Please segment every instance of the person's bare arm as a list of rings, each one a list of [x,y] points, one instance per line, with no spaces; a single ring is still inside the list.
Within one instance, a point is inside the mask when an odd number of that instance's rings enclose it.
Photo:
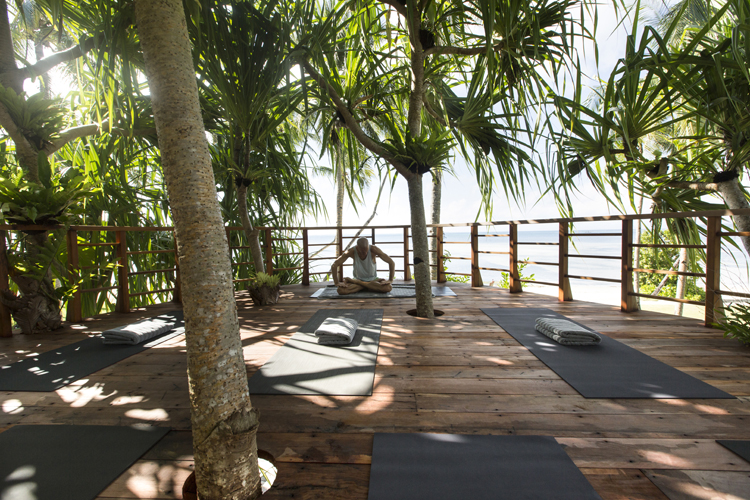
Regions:
[[[384,252],[374,245],[370,245],[371,253],[380,258],[389,265],[389,282],[393,281],[395,277],[395,262]]]
[[[338,275],[338,271],[337,273],[338,268],[342,266],[345,261],[350,257],[352,252],[355,249],[350,249],[339,256],[333,263],[331,269],[332,278],[336,286],[339,286]]]

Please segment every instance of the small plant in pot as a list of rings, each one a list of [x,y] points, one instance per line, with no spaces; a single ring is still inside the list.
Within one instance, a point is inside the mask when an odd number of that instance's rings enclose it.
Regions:
[[[248,282],[248,290],[254,304],[263,306],[276,304],[280,296],[280,276],[273,276],[260,272],[255,275],[254,279]]]

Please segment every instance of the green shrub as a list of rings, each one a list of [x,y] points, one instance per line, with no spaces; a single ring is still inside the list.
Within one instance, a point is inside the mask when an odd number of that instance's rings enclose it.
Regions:
[[[269,275],[265,273],[260,272],[255,275],[253,280],[248,282],[250,287],[251,286],[255,288],[260,288],[263,286],[267,286],[270,288],[274,288],[280,285],[281,277],[278,275]]]
[[[734,303],[722,309],[726,318],[723,323],[713,325],[724,331],[724,337],[733,338],[746,345],[750,345],[750,303]]]

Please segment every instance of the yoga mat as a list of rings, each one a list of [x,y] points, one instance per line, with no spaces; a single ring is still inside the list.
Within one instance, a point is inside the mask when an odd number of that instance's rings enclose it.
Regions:
[[[509,499],[602,500],[597,493],[554,438],[543,436],[509,436],[406,433],[402,434],[375,433],[374,438],[368,500],[455,500],[460,499],[483,500]]]
[[[326,299],[340,299],[353,298],[357,299],[372,298],[409,298],[416,297],[416,294],[414,285],[392,285],[393,289],[387,293],[380,293],[368,291],[362,291],[347,295],[339,295],[335,285],[330,285],[319,289],[311,295],[311,298]],[[438,297],[457,296],[449,287],[436,287],[432,286],[432,293],[433,297]]]
[[[374,373],[378,350],[383,309],[323,309],[316,312],[249,380],[250,394],[372,395]],[[328,346],[318,344],[314,332],[326,318],[341,316],[357,320],[359,326],[351,344],[342,346]]]
[[[101,336],[94,336],[75,343],[45,352],[9,365],[0,366],[0,391],[16,391],[49,392],[54,391],[90,374],[180,334],[184,332],[182,310],[177,310],[158,316],[158,318],[175,320],[176,328],[142,344],[134,345],[104,345]]]
[[[613,339],[603,335],[601,343],[594,346],[562,346],[535,330],[536,317],[567,318],[546,308],[490,308],[481,310],[581,394],[585,398],[711,399],[734,399],[735,397]]]
[[[717,443],[723,446],[742,458],[743,459],[748,462],[750,462],[750,440],[717,440]]]
[[[23,500],[90,500],[95,498],[164,436],[170,430],[166,428],[143,426],[138,427],[86,425],[17,425],[0,434],[0,449],[4,450],[0,456],[0,498]]]

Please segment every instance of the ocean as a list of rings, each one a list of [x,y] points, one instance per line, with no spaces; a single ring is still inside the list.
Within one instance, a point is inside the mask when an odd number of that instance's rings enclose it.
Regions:
[[[621,244],[619,236],[574,236],[569,247],[569,274],[574,275],[614,279],[620,279],[620,259],[577,258],[572,255],[621,257]],[[747,256],[742,250],[724,248],[722,259],[722,289],[750,293]],[[444,245],[445,250],[454,258],[448,264],[448,272],[470,273],[470,260],[462,260],[470,257],[470,240],[469,227],[463,228],[445,228],[443,241],[458,242]],[[620,284],[578,279],[570,279],[574,298],[619,305]],[[397,270],[403,270],[403,233],[388,229],[376,230],[374,243],[388,254],[394,257]],[[558,245],[527,245],[519,244],[519,260],[556,263],[558,259]],[[554,243],[558,241],[558,230],[524,230],[519,227],[519,242]],[[536,281],[556,283],[558,279],[558,266],[528,264],[524,270],[526,276],[533,274]],[[508,252],[508,237],[480,237],[479,246],[480,251]],[[479,267],[508,268],[508,255],[479,254]],[[335,246],[330,246],[315,257],[329,257],[330,260],[312,261],[312,272],[328,271],[335,254]],[[310,230],[309,235],[309,244],[314,245],[329,243],[334,240],[335,230]],[[493,281],[499,282],[501,278],[500,272],[483,270],[481,274],[486,285]],[[507,226],[499,226],[488,231],[480,227],[480,234],[498,234],[507,232]],[[600,229],[587,231],[576,228],[573,232],[581,234],[594,233],[619,233],[619,229],[609,231]],[[344,235],[345,247],[357,231],[345,230]],[[372,231],[368,228],[360,235],[367,237],[372,244]],[[382,277],[387,277],[387,268],[380,263],[379,267]],[[545,287],[550,294],[557,295],[556,287]],[[314,253],[323,247],[311,245],[310,254]],[[403,272],[396,272],[396,279],[403,279]],[[531,285],[535,292],[542,286]]]

